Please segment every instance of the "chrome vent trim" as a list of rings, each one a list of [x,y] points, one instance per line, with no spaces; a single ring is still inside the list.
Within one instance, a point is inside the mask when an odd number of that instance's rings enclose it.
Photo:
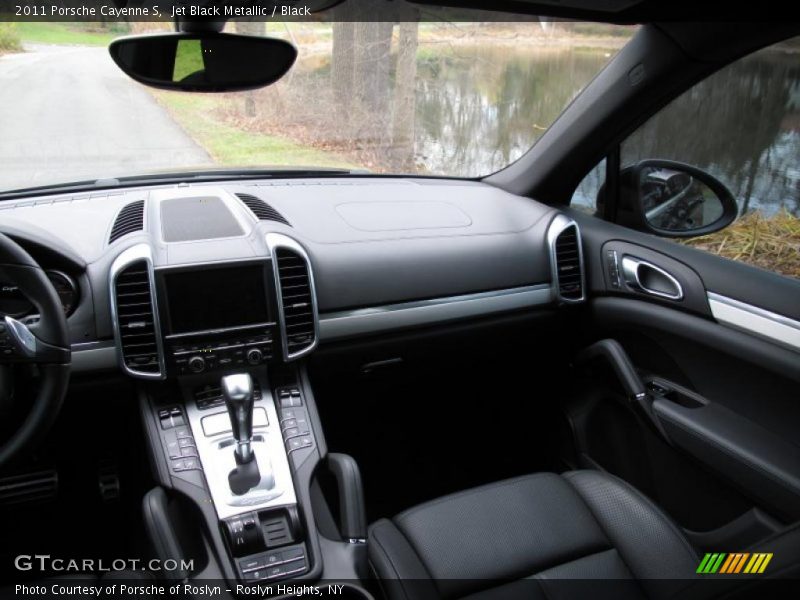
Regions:
[[[273,207],[265,201],[253,195],[244,193],[236,193],[236,195],[242,203],[244,203],[253,215],[258,219],[262,221],[272,221],[281,223],[291,227],[291,224]]]
[[[108,244],[111,244],[124,236],[144,229],[144,212],[145,200],[138,200],[128,204],[120,210],[116,217],[109,236]]]
[[[281,234],[269,233],[265,237],[272,259],[272,267],[278,303],[279,324],[281,331],[281,343],[285,361],[292,361],[308,354],[317,347],[319,339],[319,319],[316,292],[311,262],[304,248],[292,238]],[[284,267],[284,274],[281,273],[281,263],[293,257],[302,261],[307,279],[308,292],[303,295],[308,295],[309,313],[309,323],[289,324],[290,319],[297,318],[297,314],[288,314],[286,303],[289,294],[285,287],[286,271],[288,267]],[[290,341],[291,332],[287,331],[291,327],[299,327],[303,325],[311,329],[306,333],[314,336],[308,344],[297,344]]]
[[[547,232],[547,240],[550,256],[552,283],[554,296],[560,301],[566,303],[576,303],[584,301],[586,296],[585,287],[585,270],[582,249],[580,230],[576,222],[563,214],[559,214],[552,221]]]
[[[112,321],[119,365],[124,372],[134,377],[146,379],[164,379],[166,374],[158,308],[155,295],[155,283],[153,271],[151,248],[146,244],[139,244],[123,251],[112,264],[109,278]],[[134,357],[124,344],[122,339],[127,335],[142,336],[141,344],[145,345],[145,355],[152,354],[156,363],[140,369],[127,363]],[[124,285],[136,290],[128,294],[140,296],[142,307],[140,314],[131,314],[126,306],[120,306],[119,294],[125,294],[119,288]],[[148,328],[148,315],[150,332],[128,334],[129,324],[126,320],[141,317],[136,323],[137,327]],[[152,345],[154,351],[146,351],[147,345]]]

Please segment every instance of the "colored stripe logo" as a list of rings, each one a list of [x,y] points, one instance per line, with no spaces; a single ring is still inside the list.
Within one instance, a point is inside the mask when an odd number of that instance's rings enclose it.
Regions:
[[[767,566],[773,557],[773,553],[706,553],[696,571],[699,574],[763,574]]]

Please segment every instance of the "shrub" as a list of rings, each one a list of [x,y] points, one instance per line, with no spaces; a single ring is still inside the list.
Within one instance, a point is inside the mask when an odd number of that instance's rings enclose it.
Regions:
[[[8,52],[18,52],[22,50],[21,42],[14,23],[0,22],[0,54]]]

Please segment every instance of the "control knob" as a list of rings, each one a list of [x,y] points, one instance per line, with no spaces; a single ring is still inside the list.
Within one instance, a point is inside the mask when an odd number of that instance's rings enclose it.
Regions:
[[[206,368],[206,362],[204,358],[200,356],[194,356],[189,359],[188,364],[189,370],[194,373],[202,373]]]
[[[256,365],[261,363],[263,359],[263,352],[257,348],[251,348],[247,353],[246,357],[248,363],[252,365]]]

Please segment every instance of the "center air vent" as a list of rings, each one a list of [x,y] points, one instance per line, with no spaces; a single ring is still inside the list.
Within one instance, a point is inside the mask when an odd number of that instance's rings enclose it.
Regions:
[[[553,277],[558,297],[562,300],[568,302],[577,302],[584,299],[584,282],[582,252],[578,227],[575,222],[560,215],[552,222],[548,236],[553,263]]]
[[[272,221],[291,226],[289,222],[276,210],[269,204],[257,197],[249,194],[241,193],[235,194],[250,210],[259,220],[266,221]]]
[[[134,232],[143,230],[144,218],[144,199],[130,203],[121,209],[116,218],[109,236],[109,245],[124,236]]]
[[[280,310],[284,355],[285,360],[292,360],[310,352],[316,346],[318,337],[318,318],[314,286],[308,257],[302,247],[291,239],[279,234],[269,234],[267,238],[275,262],[276,282],[280,304]]]
[[[127,251],[117,261],[112,269],[112,297],[115,319],[115,331],[123,369],[131,375],[146,378],[161,378],[163,373],[163,362],[161,358],[157,316],[155,312],[152,293],[149,264],[144,257],[125,262],[120,268],[115,268],[124,257]],[[137,247],[129,249],[135,252]]]

